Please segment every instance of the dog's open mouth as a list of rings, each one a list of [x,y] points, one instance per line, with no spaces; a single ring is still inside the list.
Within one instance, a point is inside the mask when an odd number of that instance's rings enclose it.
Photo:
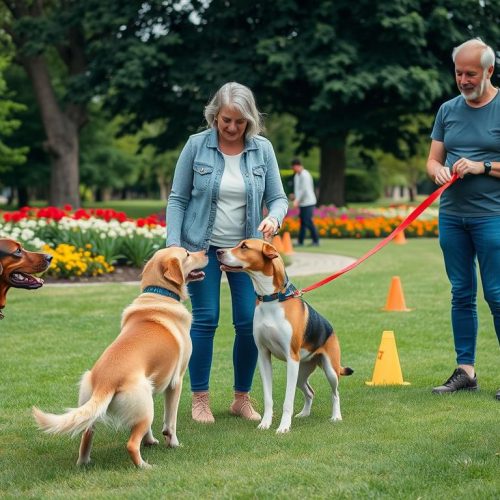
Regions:
[[[28,274],[16,271],[9,275],[9,281],[11,286],[15,288],[32,289],[36,289],[42,287],[44,283],[43,279]]]
[[[203,280],[205,276],[205,274],[202,270],[198,269],[191,271],[186,278],[186,282],[197,281]]]

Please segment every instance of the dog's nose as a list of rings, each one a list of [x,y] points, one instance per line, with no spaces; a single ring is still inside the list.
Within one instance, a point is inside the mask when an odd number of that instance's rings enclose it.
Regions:
[[[44,257],[44,258],[48,265],[49,264],[50,264],[53,258],[53,256],[49,254],[45,254]]]
[[[218,249],[217,248],[216,253],[218,257],[223,255],[224,254],[224,250],[222,249]]]

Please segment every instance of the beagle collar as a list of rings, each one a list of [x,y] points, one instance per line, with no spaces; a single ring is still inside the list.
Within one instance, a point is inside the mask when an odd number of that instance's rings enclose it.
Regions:
[[[262,295],[256,294],[258,300],[262,302],[271,302],[277,300],[280,302],[282,302],[297,296],[297,289],[294,285],[289,282],[287,282],[284,286],[282,291],[275,293],[267,295]]]
[[[143,289],[142,293],[154,293],[158,294],[180,301],[180,296],[177,294],[165,288],[157,286],[148,286]]]

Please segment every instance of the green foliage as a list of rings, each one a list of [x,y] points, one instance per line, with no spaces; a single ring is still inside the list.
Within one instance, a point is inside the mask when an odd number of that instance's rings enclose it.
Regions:
[[[376,200],[380,197],[382,187],[380,177],[377,171],[367,172],[369,171],[358,169],[347,169],[345,181],[346,183],[346,202],[372,202]]]
[[[9,65],[9,58],[0,53],[0,172],[7,171],[13,167],[22,164],[26,161],[26,156],[28,151],[28,147],[13,147],[9,145],[8,138],[22,125],[18,115],[26,109],[23,105],[16,102],[11,99],[11,93],[8,88],[4,75],[6,69]]]
[[[138,140],[133,136],[127,136],[117,139],[118,130],[122,119],[118,116],[110,121],[101,110],[97,109],[91,113],[92,119],[90,124],[83,131],[81,137],[81,182],[85,185],[94,189],[122,189],[126,186],[135,184],[139,175],[139,169],[140,157],[137,153],[139,148]]]
[[[143,237],[144,235],[134,233],[125,238],[122,243],[122,251],[127,263],[135,267],[141,268],[145,263],[153,254],[153,253],[164,245],[163,239],[156,238],[156,239]]]
[[[28,205],[30,201],[28,195],[28,188],[33,196],[37,196],[41,199],[47,199],[50,174],[49,159],[47,153],[44,149],[44,143],[46,139],[40,119],[39,109],[34,96],[32,88],[24,70],[18,65],[12,64],[6,69],[5,76],[8,86],[12,90],[15,100],[23,105],[24,109],[19,115],[20,127],[12,133],[9,142],[14,147],[28,150],[25,162],[2,174],[0,181],[3,185],[11,187],[18,192],[20,205]]]

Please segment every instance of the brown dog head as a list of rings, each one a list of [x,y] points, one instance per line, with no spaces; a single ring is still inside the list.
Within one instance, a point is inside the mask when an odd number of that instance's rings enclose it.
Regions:
[[[142,290],[149,286],[153,286],[165,288],[179,295],[184,301],[187,297],[186,284],[191,281],[198,281],[204,279],[204,272],[200,270],[208,264],[208,258],[205,251],[194,252],[190,252],[183,248],[179,247],[169,247],[157,251],[146,264],[142,273],[141,286]]]
[[[0,238],[0,309],[5,308],[7,290],[12,287],[16,288],[33,289],[40,288],[43,284],[43,280],[32,275],[46,271],[50,264],[52,256],[47,254],[25,250],[18,242],[9,238]],[[4,317],[0,313],[0,318]]]
[[[217,250],[217,257],[221,264],[221,270],[228,272],[245,272],[249,274],[252,280],[259,276],[263,276],[272,277],[274,286],[276,290],[280,290],[286,281],[286,276],[284,263],[279,253],[273,245],[263,240],[257,239],[247,239],[241,241],[236,247]]]

